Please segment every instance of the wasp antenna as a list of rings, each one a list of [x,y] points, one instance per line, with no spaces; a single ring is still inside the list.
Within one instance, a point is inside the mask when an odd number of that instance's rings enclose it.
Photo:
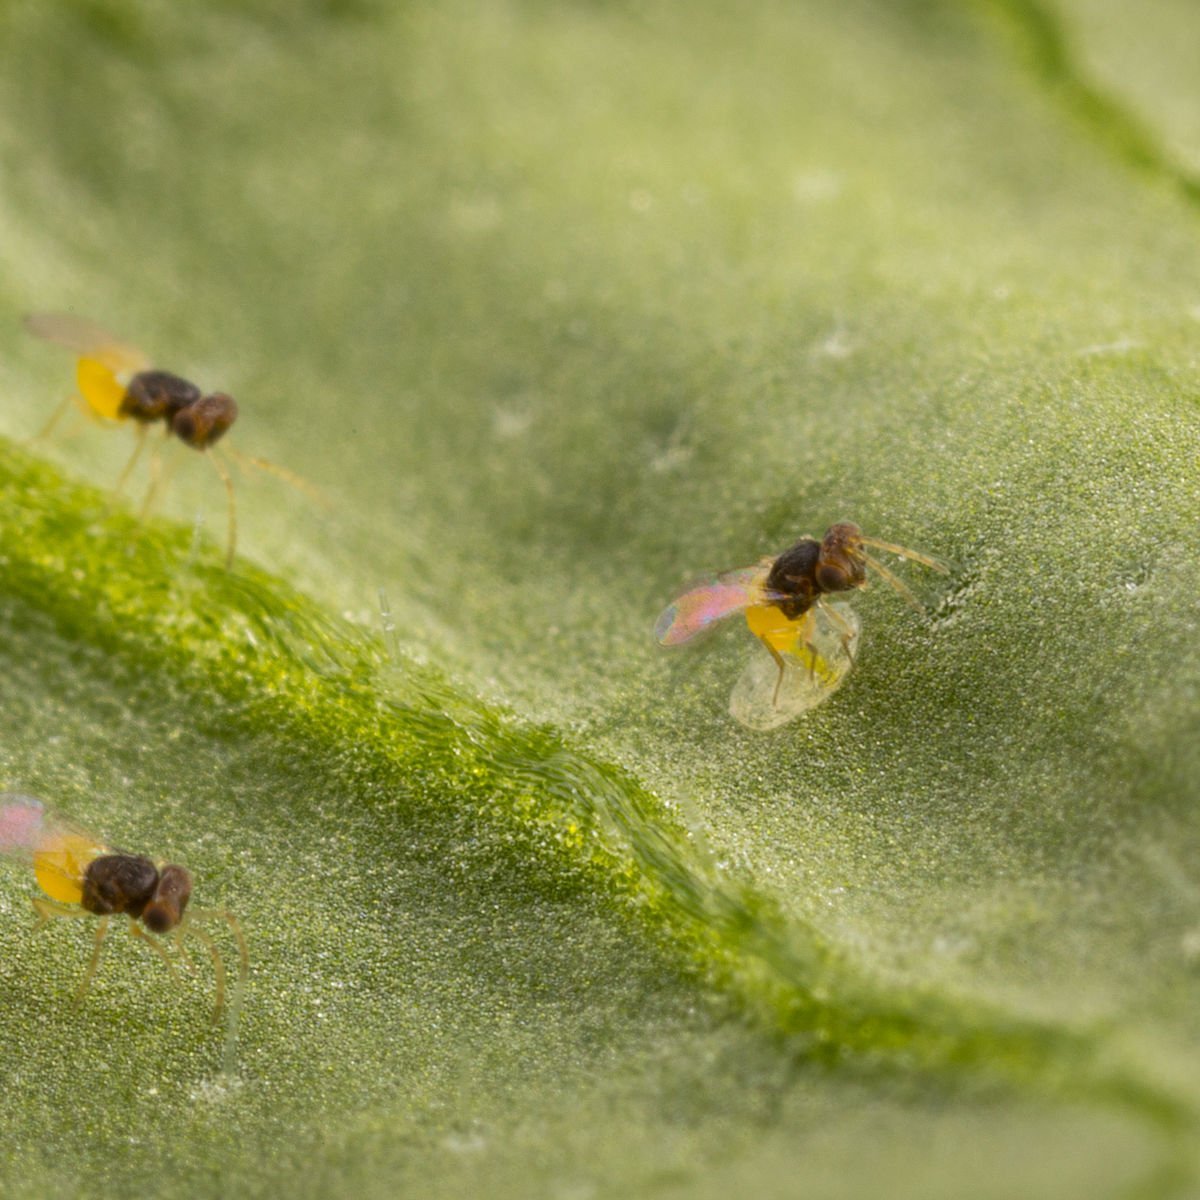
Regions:
[[[265,458],[248,455],[226,444],[222,451],[240,466],[254,468],[271,475],[292,486],[323,506],[328,506],[329,500],[321,490],[300,475]]]
[[[863,535],[859,538],[863,544],[892,553],[904,558],[911,560],[943,574],[949,573],[949,566],[937,559],[898,545],[882,541],[872,537]],[[883,573],[876,563],[876,569]]]
[[[869,555],[863,553],[863,557],[868,566],[875,571],[915,609],[919,612],[924,612],[924,608],[909,588],[892,572],[881,563]]]
[[[222,1062],[222,1070],[227,1075],[233,1075],[234,1069],[241,1012],[249,968],[249,957],[247,944],[239,922],[234,915],[221,909],[216,915],[227,922],[235,938],[239,953],[239,970],[229,1011],[229,1020]]]
[[[216,993],[213,1018],[214,1022],[219,1019],[225,1005],[226,975],[224,961],[214,940],[203,930],[197,927],[193,919],[180,928],[180,938],[193,937],[203,944],[208,951],[214,966]]]
[[[191,919],[208,922],[221,920],[227,924],[235,940],[239,954],[239,986],[245,981],[249,970],[249,959],[248,946],[240,923],[234,914],[224,909],[208,909],[194,911],[188,915]]]

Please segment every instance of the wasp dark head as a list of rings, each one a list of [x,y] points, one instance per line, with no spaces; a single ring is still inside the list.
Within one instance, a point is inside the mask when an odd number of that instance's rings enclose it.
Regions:
[[[142,914],[143,923],[153,932],[161,934],[175,928],[180,924],[192,890],[192,880],[189,872],[183,867],[167,863],[160,871],[157,885]]]
[[[821,542],[819,555],[815,570],[815,578],[821,593],[842,592],[862,587],[866,580],[866,559],[862,548],[863,544],[861,531],[857,525],[846,522],[833,525],[828,529]]]
[[[171,419],[171,431],[184,443],[197,449],[203,450],[220,439],[236,420],[238,413],[237,404],[230,395],[222,393],[216,393],[199,398],[191,404],[175,413]]]

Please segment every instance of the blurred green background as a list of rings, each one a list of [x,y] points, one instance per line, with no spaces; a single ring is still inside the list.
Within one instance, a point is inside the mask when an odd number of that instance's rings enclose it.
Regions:
[[[1183,0],[760,3],[87,3],[0,7],[0,433],[0,765],[5,776],[125,846],[188,863],[201,905],[227,904],[247,926],[253,959],[234,1076],[224,1075],[205,966],[175,986],[146,949],[115,936],[86,1007],[69,1007],[91,940],[86,921],[31,936],[33,878],[18,866],[0,876],[3,1192],[43,1197],[113,1189],[191,1195],[666,1196],[1183,1196],[1197,1191],[1200,947],[1197,487],[1200,266],[1200,14]],[[728,691],[755,647],[743,626],[677,655],[653,645],[653,618],[680,585],[706,570],[750,563],[840,518],[947,560],[946,580],[903,569],[926,614],[877,585],[855,601],[865,629],[854,675],[824,707],[774,734],[749,734],[726,715]],[[130,449],[129,433],[79,422],[28,443],[71,384],[71,356],[21,334],[22,313],[65,309],[98,321],[243,408],[230,442],[300,473],[329,497],[321,505],[260,474],[239,480],[242,563],[219,569],[225,497],[208,464],[181,449],[161,517],[140,525],[104,495]]]

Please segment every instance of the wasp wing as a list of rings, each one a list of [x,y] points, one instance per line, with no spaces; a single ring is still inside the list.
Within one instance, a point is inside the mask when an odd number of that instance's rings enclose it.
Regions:
[[[660,644],[668,646],[683,644],[708,631],[717,623],[745,609],[749,605],[762,602],[764,595],[762,587],[765,576],[762,565],[714,574],[688,588],[663,610],[655,624],[655,636]]]
[[[10,792],[0,794],[0,855],[25,861],[30,861],[34,852],[44,840],[47,832],[48,816],[46,809],[35,797]]]
[[[81,356],[96,360],[117,373],[134,373],[147,368],[150,364],[146,356],[138,349],[122,342],[98,324],[72,314],[60,313],[37,313],[25,318],[25,327],[33,335],[66,347]]]
[[[17,793],[0,793],[0,854],[33,865],[39,886],[53,899],[67,903],[78,903],[81,898],[81,882],[89,862],[110,851],[101,841],[73,823],[60,817],[35,797]]]

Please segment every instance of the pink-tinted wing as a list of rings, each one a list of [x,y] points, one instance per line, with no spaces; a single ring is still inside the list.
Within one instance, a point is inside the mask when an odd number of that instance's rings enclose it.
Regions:
[[[683,592],[660,614],[655,626],[655,637],[661,645],[671,646],[683,644],[712,628],[715,624],[743,610],[749,605],[762,600],[763,567],[758,566],[723,572]]]
[[[16,793],[0,793],[0,855],[27,860],[46,837],[48,815],[42,803],[33,797]]]

